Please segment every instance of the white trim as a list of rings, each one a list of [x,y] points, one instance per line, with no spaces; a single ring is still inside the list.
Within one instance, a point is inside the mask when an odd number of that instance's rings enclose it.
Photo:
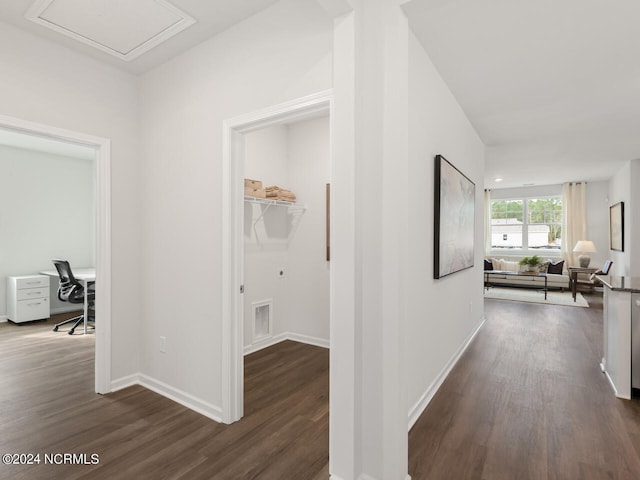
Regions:
[[[115,392],[132,386],[140,384],[139,373],[130,375],[111,381],[111,392]]]
[[[324,112],[331,112],[333,101],[333,90],[327,90],[223,121],[223,168],[222,191],[222,270],[223,285],[222,296],[222,375],[221,398],[223,423],[233,423],[243,416],[243,301],[239,286],[243,284],[244,256],[242,222],[244,211],[244,171],[242,135],[251,131],[279,124],[305,119]]]
[[[222,414],[221,408],[217,406],[202,400],[190,394],[175,388],[163,382],[143,374],[137,373],[113,381],[110,388],[113,392],[127,388],[135,385],[139,385],[201,414],[215,421],[220,423]]]
[[[6,315],[0,315],[0,323],[4,323],[8,322],[8,316]]]
[[[96,304],[100,306],[96,310],[95,384],[95,391],[101,394],[108,393],[110,389],[111,367],[111,207],[110,139],[104,138],[6,116],[0,114],[0,127],[24,133],[52,138],[56,140],[80,144],[96,148],[96,284],[100,287],[96,288]]]
[[[363,473],[364,474],[359,475],[357,480],[377,480],[377,479],[367,474]],[[329,480],[341,480],[340,477],[334,476],[336,475],[331,475]],[[411,475],[407,474],[404,479],[405,480],[411,480]]]
[[[242,167],[234,160],[242,153],[242,136],[229,122],[225,121],[223,125],[223,158],[222,207],[222,327],[221,350],[221,395],[222,419],[224,423],[231,423],[240,419],[243,415],[243,367],[242,356],[237,353],[242,351],[243,339],[237,321],[243,317],[243,305],[240,287],[243,283],[243,253],[239,246],[239,239],[243,238],[241,222],[243,210],[240,204],[240,196],[244,197],[244,189],[240,190],[239,179],[243,177]]]
[[[220,407],[199,399],[191,394],[184,392],[154,378],[139,373],[139,384],[144,387],[149,389],[180,404],[205,416],[219,423],[222,421],[222,412]]]
[[[285,332],[256,343],[244,347],[244,356],[248,355],[277,344],[283,341],[289,340],[310,345],[330,349],[330,342],[326,339],[298,334],[290,332]]]
[[[450,373],[453,368],[457,363],[486,322],[484,317],[479,325],[475,329],[452,357],[435,379],[423,394],[415,405],[409,410],[409,416],[408,431],[412,428],[426,408]]]
[[[96,236],[97,240],[96,259],[96,295],[95,299],[96,309],[96,347],[95,384],[96,393],[109,393],[111,374],[111,350],[112,346],[111,317],[112,302],[111,293],[111,267],[112,263],[111,236],[111,189],[110,140],[105,140],[97,151],[96,182],[96,197],[98,205],[96,220],[97,227]]]
[[[319,338],[290,332],[288,332],[284,335],[286,335],[288,340],[289,340],[329,349],[330,347],[330,343],[328,339]]]
[[[604,373],[606,377],[614,392],[614,395],[618,398],[620,398],[629,400],[632,398],[629,396],[620,395],[617,389],[615,384],[607,371],[602,372]],[[601,367],[602,369],[602,365],[601,363]]]

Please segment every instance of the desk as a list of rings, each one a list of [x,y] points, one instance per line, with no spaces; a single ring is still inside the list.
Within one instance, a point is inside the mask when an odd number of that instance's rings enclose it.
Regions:
[[[577,278],[579,273],[588,274],[593,274],[599,270],[596,268],[568,267],[569,277],[569,282],[574,302],[576,301],[577,291]]]
[[[84,287],[84,306],[83,310],[84,320],[84,333],[87,334],[88,312],[88,288],[89,284],[95,282],[96,275],[95,268],[91,267],[72,269],[73,275]],[[45,271],[41,271],[40,274],[51,276],[60,279],[57,270],[47,270]]]

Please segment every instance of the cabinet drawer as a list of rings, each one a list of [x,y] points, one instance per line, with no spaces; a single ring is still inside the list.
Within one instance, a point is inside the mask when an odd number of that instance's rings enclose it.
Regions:
[[[16,300],[20,301],[21,300],[49,298],[49,288],[47,287],[45,288],[26,288],[17,290],[16,295]]]
[[[17,277],[15,281],[17,290],[18,289],[32,288],[39,287],[49,287],[49,276],[26,276],[24,277]]]
[[[15,322],[23,322],[40,319],[49,318],[49,301],[47,297],[42,299],[22,300],[17,302],[17,318],[12,320]]]

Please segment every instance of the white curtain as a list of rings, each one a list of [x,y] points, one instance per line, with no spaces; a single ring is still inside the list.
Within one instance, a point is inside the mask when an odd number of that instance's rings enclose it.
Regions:
[[[578,240],[586,240],[586,183],[584,182],[563,183],[563,214],[562,237],[562,255],[566,262],[567,266],[575,266],[577,263],[573,249]]]
[[[490,258],[491,254],[491,239],[492,241],[491,232],[491,199],[490,190],[486,189],[484,191],[484,238],[485,256]]]

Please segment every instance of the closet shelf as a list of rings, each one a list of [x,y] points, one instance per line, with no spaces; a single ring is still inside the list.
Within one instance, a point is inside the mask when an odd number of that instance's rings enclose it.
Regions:
[[[306,205],[302,204],[283,201],[257,197],[245,196],[243,200],[247,203],[259,204],[268,206],[287,207],[291,213],[303,212],[307,209]]]

